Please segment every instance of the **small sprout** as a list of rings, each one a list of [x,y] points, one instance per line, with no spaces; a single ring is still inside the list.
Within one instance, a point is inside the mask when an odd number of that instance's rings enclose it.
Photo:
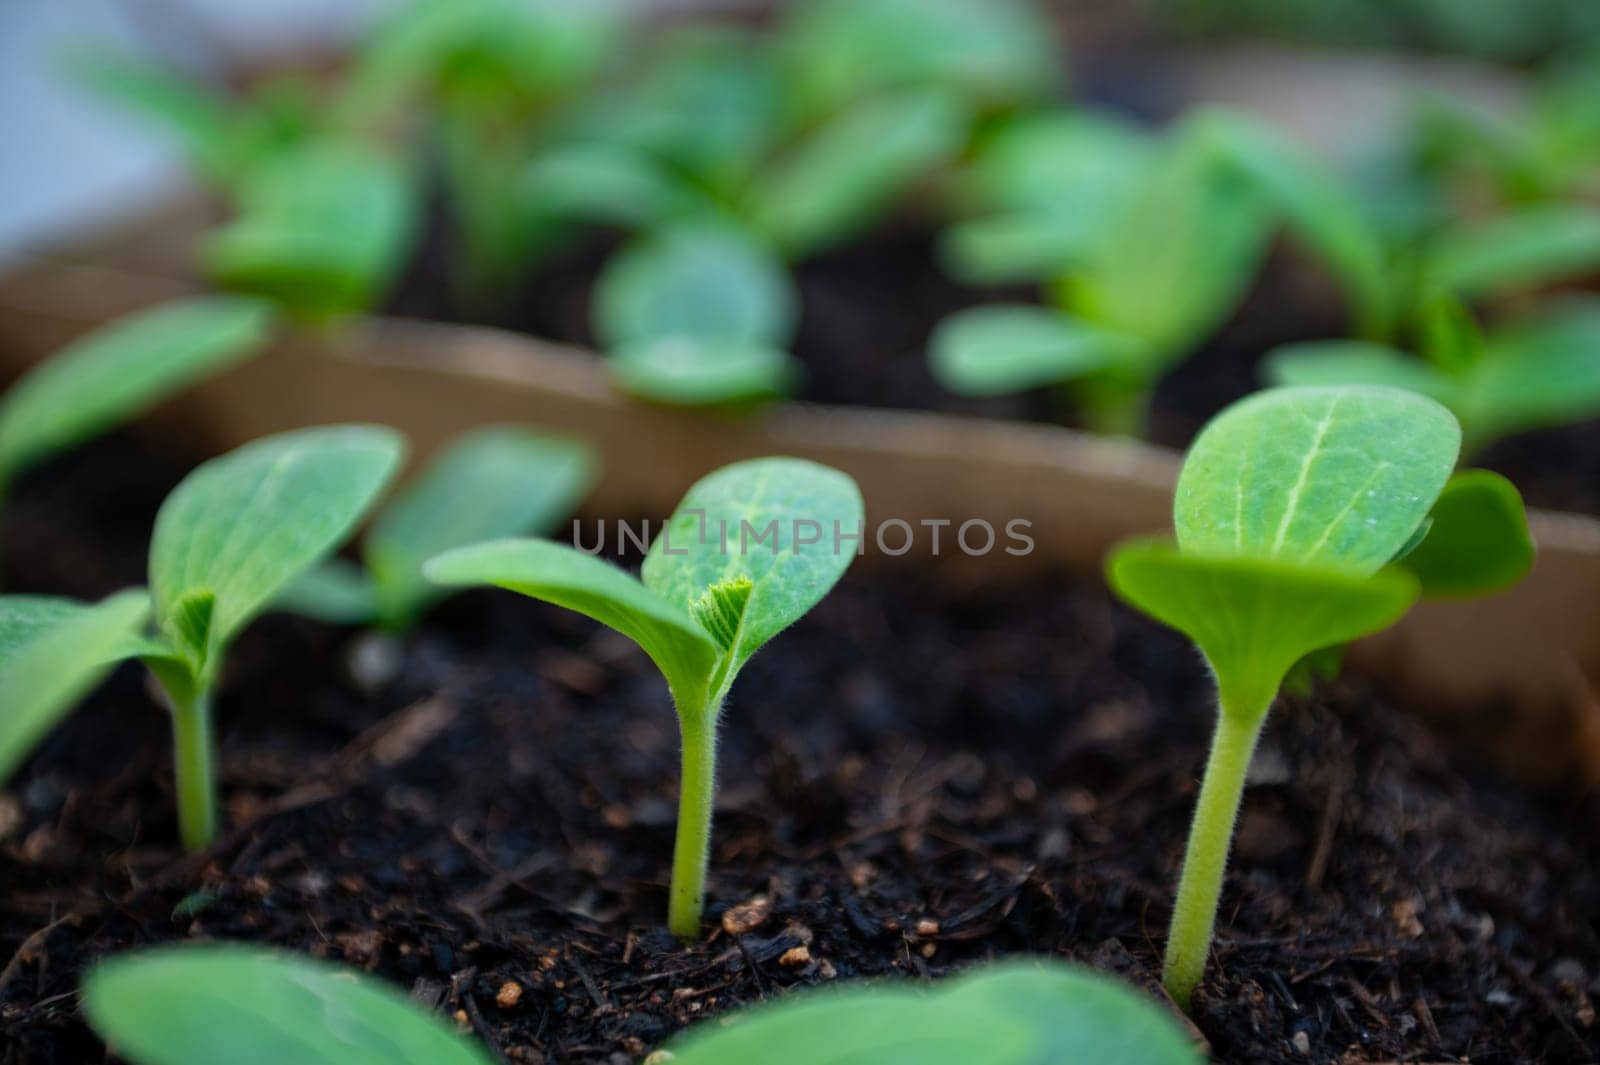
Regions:
[[[142,591],[127,591],[92,606],[61,598],[26,596],[0,596],[0,692],[5,692],[5,713],[0,715],[0,784],[4,783],[56,722],[94,688],[114,665],[126,658],[150,611],[149,595]]]
[[[296,315],[313,320],[370,309],[382,298],[407,258],[418,224],[420,207],[414,181],[404,165],[374,148],[332,140],[308,142],[265,158],[237,183],[234,200],[237,217],[207,238],[201,254],[208,275],[225,288],[269,298]]]
[[[0,498],[16,475],[34,464],[126,421],[208,376],[261,350],[268,337],[271,313],[266,304],[243,298],[210,296],[164,304],[120,319],[74,342],[22,377],[0,399]]]
[[[613,378],[623,389],[648,400],[679,405],[734,405],[786,394],[800,375],[799,363],[785,352],[796,323],[798,298],[784,265],[763,243],[730,226],[694,222],[653,234],[609,260],[596,285],[594,309],[596,333],[614,354]]]
[[[914,1062],[918,1065],[1052,1065],[1125,1062],[1143,1065],[1198,1065],[1203,1059],[1168,1013],[1114,978],[1089,969],[1048,961],[1015,961],[979,966],[926,992],[889,983],[801,993],[780,1002],[743,1011],[730,1019],[701,1023],[669,1046],[673,1065],[818,1065],[835,1062]]]
[[[722,705],[740,669],[764,644],[811,609],[841,577],[851,560],[864,517],[859,490],[850,478],[834,470],[798,459],[772,458],[737,463],[710,474],[690,489],[651,548],[639,579],[571,547],[540,540],[504,540],[457,549],[433,559],[423,569],[430,580],[449,586],[495,585],[575,610],[607,625],[638,643],[665,677],[678,713],[683,742],[680,806],[670,895],[669,928],[682,938],[698,937],[711,832],[716,730]]]
[[[1600,415],[1600,299],[1573,298],[1555,303],[1480,337],[1447,296],[1434,301],[1424,330],[1422,359],[1391,347],[1362,342],[1321,341],[1283,346],[1268,354],[1265,373],[1270,382],[1281,385],[1375,384],[1410,389],[1446,405],[1459,418],[1469,454],[1511,434],[1570,423]]]
[[[444,551],[490,539],[526,534],[549,535],[594,485],[598,463],[591,449],[577,441],[507,426],[482,428],[463,435],[435,459],[419,477],[379,510],[362,542],[363,567],[336,558],[306,573],[276,601],[279,607],[335,624],[375,624],[389,633],[409,630],[446,591],[422,577],[423,563]]]
[[[1141,171],[1133,187],[1065,274],[1054,282],[1055,307],[1041,309],[1027,328],[1036,338],[1050,319],[1066,344],[1034,344],[1021,353],[1015,347],[1019,316],[982,307],[959,313],[941,324],[932,341],[933,369],[943,386],[963,395],[990,395],[1010,391],[1016,381],[1067,383],[1089,424],[1102,431],[1129,434],[1140,432],[1149,393],[1160,375],[1217,329],[1242,300],[1266,249],[1271,217],[1259,189],[1232,166],[1211,121],[1195,120],[1177,129]],[[1039,361],[1033,373],[1021,368],[1030,355]],[[1072,358],[1062,358],[1063,347],[1071,348]]]
[[[25,701],[7,686],[8,712],[28,726],[18,730],[2,761],[14,766],[43,729],[71,705],[59,694],[85,691],[76,680],[124,658],[141,658],[164,691],[173,720],[180,834],[188,850],[204,849],[215,833],[216,810],[211,737],[211,701],[230,641],[293,581],[336,549],[366,512],[399,465],[404,444],[391,430],[368,426],[333,426],[290,432],[264,438],[199,466],[175,488],[158,512],[151,543],[149,571],[156,629],[152,635],[115,642],[116,627],[89,630],[106,638],[56,639],[57,632],[78,630],[70,615],[46,618],[37,637],[24,642],[17,661],[27,661],[33,678],[43,669],[61,669],[60,681],[30,683],[15,690],[28,693]],[[28,610],[38,619],[38,599],[0,597],[0,614]],[[117,622],[134,609],[119,597],[92,610],[110,612]]]
[[[1444,490],[1459,451],[1460,431],[1449,411],[1423,396],[1387,387],[1273,389],[1234,404],[1205,427],[1188,453],[1178,483],[1173,511],[1178,542],[1135,542],[1116,547],[1108,562],[1109,583],[1128,603],[1192,637],[1215,675],[1220,699],[1217,729],[1197,804],[1166,950],[1164,982],[1175,999],[1187,1007],[1209,952],[1228,850],[1250,759],[1271,702],[1296,664],[1395,623],[1420,595],[1419,577],[1388,563],[1404,552],[1447,566],[1459,554],[1459,531],[1482,527],[1447,506],[1433,527],[1450,530],[1450,547],[1430,557],[1427,534],[1417,545],[1416,535]],[[1466,501],[1482,489],[1467,486],[1462,511],[1482,514],[1481,503]],[[1468,556],[1463,562],[1483,575],[1494,568]]]
[[[119,1055],[135,1065],[215,1065],[219,1063],[293,1063],[297,1065],[489,1065],[489,1055],[402,993],[353,970],[285,954],[227,943],[157,947],[99,962],[83,979],[82,1004],[90,1024]]]

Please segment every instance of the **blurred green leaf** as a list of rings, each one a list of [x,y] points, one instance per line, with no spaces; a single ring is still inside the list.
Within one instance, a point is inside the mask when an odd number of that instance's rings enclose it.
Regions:
[[[65,599],[31,596],[0,596],[0,691],[5,693],[4,713],[0,713],[0,785],[4,783],[49,730],[91,690],[113,666],[133,653],[135,636],[149,614],[150,596],[141,590],[120,593],[92,606]]]
[[[1434,283],[1469,298],[1490,296],[1516,290],[1527,289],[1600,272],[1600,209],[1578,204],[1547,204],[1521,208],[1474,225],[1447,229],[1429,248],[1426,263],[1427,277]]]
[[[1475,597],[1495,593],[1519,581],[1532,568],[1535,553],[1521,497],[1510,480],[1485,470],[1470,470],[1457,474],[1449,481],[1432,508],[1432,525],[1417,547],[1398,562],[1420,580],[1423,594],[1429,597]]]
[[[1553,304],[1501,329],[1489,338],[1483,358],[1473,369],[1458,411],[1475,446],[1513,432],[1564,424],[1600,415],[1600,299],[1577,298]]]
[[[1047,308],[1025,305],[987,305],[960,312],[942,321],[930,341],[930,368],[941,385],[957,394],[975,396],[1006,394],[1071,380],[1139,359],[1139,342],[1086,324]]]
[[[271,299],[298,315],[318,317],[371,309],[403,266],[419,221],[416,189],[404,166],[379,152],[349,143],[315,142],[272,156],[239,182],[235,218],[208,238],[201,255],[208,274],[224,287]]]
[[[791,336],[798,310],[798,298],[781,261],[761,242],[732,227],[713,223],[682,224],[650,235],[614,256],[605,266],[596,284],[593,310],[595,331],[606,346],[615,348],[675,337],[714,341],[785,344]]]
[[[148,949],[98,963],[83,980],[83,1007],[92,1026],[124,1057],[137,1065],[365,1065],[488,1065],[490,1058],[474,1045],[458,1037],[447,1023],[419,1007],[402,993],[355,972],[320,962],[236,945],[206,944]]]
[[[970,118],[957,98],[942,90],[904,90],[862,100],[820,126],[754,179],[742,209],[756,230],[768,236],[791,259],[804,258],[855,236],[962,149]]]
[[[1268,383],[1280,386],[1313,387],[1347,385],[1374,385],[1405,389],[1427,396],[1454,410],[1459,405],[1460,385],[1453,377],[1411,355],[1385,345],[1361,341],[1311,341],[1280,346],[1267,354],[1264,364],[1264,376]]]
[[[269,307],[255,300],[208,295],[161,305],[112,322],[69,345],[25,375],[0,398],[0,488],[19,471],[51,454],[81,442],[132,417],[210,375],[257,352],[267,341],[271,315]]]
[[[621,391],[648,401],[674,406],[737,409],[784,397],[794,392],[803,376],[803,365],[783,350],[755,340],[705,340],[689,336],[673,336],[625,345],[611,353],[607,363],[614,383]]]

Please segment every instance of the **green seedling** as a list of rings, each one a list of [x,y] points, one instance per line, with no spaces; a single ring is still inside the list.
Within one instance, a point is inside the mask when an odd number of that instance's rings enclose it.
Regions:
[[[936,378],[953,392],[977,396],[1066,384],[1088,424],[1104,432],[1135,434],[1140,431],[1149,394],[1158,378],[1213,333],[1236,308],[1255,276],[1270,234],[1268,205],[1256,186],[1231,165],[1211,122],[1193,121],[1174,131],[1150,160],[1132,189],[1113,199],[1120,203],[1078,256],[1071,270],[1052,284],[1054,307],[992,305],[961,312],[942,323],[930,343],[930,366]]]
[[[115,662],[135,657],[145,664],[165,696],[173,721],[179,829],[185,847],[202,850],[215,834],[216,809],[211,732],[212,702],[231,640],[295,580],[338,547],[373,503],[399,465],[404,444],[391,430],[366,426],[336,426],[296,431],[264,438],[199,466],[174,489],[158,512],[151,541],[149,577],[155,627],[149,635],[117,641],[138,618],[134,599],[116,598],[93,609],[35,597],[0,597],[0,617],[10,617],[7,628],[28,634],[4,668],[23,670],[23,683],[7,685],[7,727],[0,731],[0,765],[14,767],[85,689],[85,682]]]
[[[260,351],[268,339],[272,313],[265,304],[244,298],[201,297],[162,305],[122,318],[72,343],[20,378],[0,399],[0,500],[13,478],[35,464],[127,421],[197,382]]]
[[[1438,590],[1497,587],[1531,560],[1525,535],[1479,539],[1481,532],[1506,518],[1505,497],[1470,480],[1442,499],[1459,451],[1461,433],[1451,413],[1417,393],[1380,387],[1272,389],[1230,406],[1202,431],[1185,459],[1173,504],[1177,541],[1138,541],[1116,547],[1107,564],[1111,586],[1128,603],[1194,639],[1215,676],[1219,702],[1217,728],[1196,807],[1167,946],[1163,981],[1174,998],[1187,1007],[1208,956],[1229,847],[1249,763],[1270,705],[1292,669],[1396,622],[1421,594],[1424,577]],[[1390,562],[1407,552],[1421,560],[1420,575]],[[1518,553],[1509,563],[1494,552]]]
[[[923,1065],[1092,1065],[1132,1061],[1145,1065],[1198,1065],[1203,1058],[1164,1009],[1109,976],[1084,968],[1041,959],[981,965],[926,992],[888,983],[803,993],[695,1027],[669,1047],[674,1065],[836,1065],[847,1062],[915,1063]]]
[[[446,591],[425,579],[421,571],[426,560],[453,548],[507,536],[552,534],[593,486],[598,464],[593,451],[581,442],[513,427],[491,427],[470,431],[452,444],[413,482],[379,510],[362,540],[362,564],[332,559],[297,580],[277,602],[280,607],[334,624],[375,625],[390,633],[407,632]]]
[[[383,298],[408,257],[419,222],[419,195],[406,166],[382,151],[351,142],[326,140],[303,143],[263,160],[236,183],[234,198],[235,218],[208,236],[200,252],[203,266],[212,279],[224,287],[270,299],[298,317],[314,320],[371,309]]]
[[[1448,407],[1460,421],[1468,454],[1515,433],[1557,426],[1600,416],[1600,299],[1572,298],[1555,302],[1484,335],[1461,306],[1444,296],[1432,303],[1420,337],[1420,357],[1386,345],[1355,341],[1306,342],[1282,347],[1268,354],[1264,371],[1271,384],[1292,385],[1375,384],[1404,388],[1426,395]]]
[[[230,943],[155,947],[99,962],[83,979],[82,1006],[91,1026],[131,1065],[404,1065],[489,1065],[490,1056],[400,991],[349,969],[290,955]]]
[[[798,459],[772,458],[737,463],[708,475],[690,489],[647,554],[641,580],[571,547],[540,540],[506,540],[458,549],[441,555],[423,567],[428,579],[450,587],[493,585],[577,611],[611,627],[639,644],[665,677],[678,714],[683,743],[679,815],[669,902],[669,928],[681,938],[698,937],[704,900],[714,795],[716,730],[722,706],[740,669],[764,644],[811,609],[843,575],[860,540],[840,540],[860,533],[864,514],[859,490],[850,478],[834,470]]]

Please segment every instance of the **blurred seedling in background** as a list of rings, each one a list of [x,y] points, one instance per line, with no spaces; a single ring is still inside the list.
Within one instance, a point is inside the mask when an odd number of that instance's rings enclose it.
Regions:
[[[450,1025],[398,990],[350,969],[264,949],[227,944],[164,946],[112,957],[94,966],[84,978],[80,1000],[91,1027],[130,1065],[366,1065],[489,1065],[491,1058],[476,1044],[456,1034]]]
[[[1190,115],[1161,142],[1116,122],[1084,113],[1030,116],[996,134],[952,187],[956,212],[969,216],[945,233],[944,258],[957,275],[974,282],[1011,282],[1050,278],[1053,307],[992,304],[957,313],[940,326],[930,345],[931,369],[944,386],[963,395],[994,395],[1065,383],[1089,426],[1105,431],[1139,433],[1149,392],[1161,375],[1199,346],[1237,309],[1254,280],[1268,239],[1277,226],[1320,263],[1345,294],[1354,334],[1379,341],[1426,317],[1437,296],[1485,302],[1589,273],[1600,267],[1600,211],[1584,205],[1540,205],[1420,234],[1390,233],[1353,186],[1263,123],[1221,110]]]
[[[672,1065],[826,1065],[843,1062],[887,1062],[926,1065],[1098,1065],[1117,1061],[1142,1065],[1199,1065],[1203,1058],[1168,1011],[1105,973],[1043,959],[1019,959],[977,966],[926,988],[909,988],[901,984],[854,986],[799,993],[697,1025],[669,1044]]]
[[[593,450],[579,441],[509,426],[474,429],[455,440],[415,479],[380,508],[361,540],[360,564],[335,557],[297,579],[276,602],[277,607],[333,624],[374,626],[381,632],[360,644],[353,655],[358,679],[373,685],[392,675],[403,652],[392,637],[411,631],[425,612],[449,592],[422,576],[425,561],[452,548],[510,536],[553,534],[593,486],[599,465]]]
[[[1494,474],[1469,474],[1451,483],[1461,432],[1449,411],[1423,396],[1389,387],[1271,389],[1230,406],[1202,431],[1185,459],[1174,499],[1175,541],[1130,541],[1112,551],[1106,571],[1115,592],[1138,609],[1188,635],[1201,651],[1216,680],[1219,704],[1217,727],[1196,807],[1167,945],[1163,980],[1172,996],[1187,1008],[1209,953],[1226,862],[1248,766],[1268,710],[1291,670],[1396,622],[1427,589],[1448,595],[1486,594],[1518,579],[1532,563],[1532,550],[1516,491]]]
[[[240,297],[200,297],[157,306],[128,316],[76,340],[23,375],[0,398],[0,501],[17,475],[44,460],[120,425],[207,377],[260,351],[268,341],[272,314],[266,304]]]
[[[148,592],[124,593],[94,607],[52,597],[0,596],[0,673],[6,695],[6,714],[0,717],[0,769],[9,773],[112,664],[135,657],[143,662],[163,692],[172,716],[179,830],[185,848],[198,851],[210,843],[216,829],[216,787],[213,767],[212,702],[231,640],[295,580],[330,554],[348,537],[400,465],[404,442],[392,430],[368,426],[329,426],[268,436],[199,466],[172,491],[159,510],[151,540]],[[154,630],[141,636],[146,613],[153,613]]]
[[[525,173],[529,202],[636,233],[635,240],[602,270],[593,311],[595,332],[612,356],[613,377],[620,388],[646,400],[680,406],[743,408],[792,392],[801,377],[790,354],[798,301],[788,267],[840,245],[883,221],[961,152],[982,117],[1039,97],[1059,83],[1061,63],[1050,25],[1030,3],[963,0],[817,0],[796,5],[771,33],[691,27],[665,34],[642,78],[579,114],[566,140],[532,162]]]
[[[836,470],[797,459],[769,458],[736,463],[708,475],[691,488],[649,550],[640,579],[569,546],[535,539],[500,540],[446,552],[423,567],[427,578],[447,587],[494,585],[571,609],[597,620],[636,642],[664,675],[678,714],[682,738],[682,778],[669,907],[669,930],[684,939],[699,937],[715,785],[716,730],[722,706],[742,666],[768,641],[811,609],[839,580],[855,553],[837,538],[862,532],[863,504],[855,482]]]

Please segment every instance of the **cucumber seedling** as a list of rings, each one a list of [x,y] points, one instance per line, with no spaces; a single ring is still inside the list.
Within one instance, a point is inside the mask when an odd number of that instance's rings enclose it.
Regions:
[[[720,1019],[697,1025],[669,1045],[673,1065],[822,1065],[834,1062],[914,1062],[920,1065],[1063,1065],[1067,1063],[1136,1062],[1140,1065],[1198,1065],[1203,1059],[1169,1012],[1108,974],[1044,959],[1020,959],[978,966],[925,990],[886,983],[798,993],[772,1004],[739,1011],[732,1024]]]
[[[669,929],[679,937],[699,936],[714,798],[716,729],[722,706],[740,669],[763,645],[812,608],[844,574],[862,534],[863,506],[858,488],[849,477],[833,469],[797,459],[771,458],[734,463],[703,478],[691,488],[650,548],[639,580],[603,561],[565,545],[531,539],[505,540],[457,549],[433,559],[423,569],[428,578],[446,586],[498,586],[577,611],[607,625],[639,644],[664,676],[677,711],[682,738],[682,778],[669,904]]]
[[[160,305],[119,319],[70,344],[26,373],[0,398],[0,501],[14,477],[41,461],[125,422],[204,378],[259,352],[268,339],[272,312],[266,304],[246,298],[207,296]]]
[[[597,459],[591,448],[575,440],[509,426],[491,426],[470,431],[453,442],[412,482],[378,510],[362,539],[360,566],[342,559],[331,559],[298,579],[277,602],[278,607],[334,624],[373,625],[388,633],[403,633],[413,628],[424,612],[448,592],[422,575],[424,562],[450,549],[488,540],[521,535],[550,535],[592,487],[597,473]]]
[[[116,662],[136,657],[144,663],[166,697],[173,723],[178,821],[183,844],[190,850],[204,849],[216,831],[216,806],[211,733],[212,699],[231,640],[297,578],[339,546],[371,506],[399,465],[404,443],[392,430],[371,426],[329,426],[268,436],[199,466],[172,491],[159,510],[150,544],[149,575],[155,630],[139,636],[145,593],[131,593],[91,608],[42,597],[0,596],[0,626],[15,636],[0,636],[0,673],[6,680],[7,713],[0,717],[0,767],[14,767],[40,737],[92,684],[94,677]]]
[[[1163,980],[1173,997],[1187,1008],[1209,953],[1226,862],[1248,766],[1267,713],[1285,679],[1300,663],[1395,623],[1422,593],[1424,582],[1467,595],[1517,578],[1532,560],[1519,503],[1507,511],[1504,480],[1468,479],[1451,491],[1451,506],[1439,506],[1459,453],[1460,430],[1449,411],[1426,397],[1389,387],[1272,389],[1238,402],[1216,417],[1197,437],[1180,472],[1174,503],[1175,541],[1138,541],[1117,546],[1107,562],[1108,579],[1118,595],[1138,609],[1188,635],[1201,651],[1216,680],[1219,706],[1216,729],[1193,820],[1166,950]],[[1390,562],[1406,552],[1421,556],[1426,566],[1414,572]],[[1513,523],[1512,535],[1484,535],[1497,516]]]
[[[489,1055],[400,991],[342,966],[242,945],[215,943],[159,947],[113,957],[94,966],[82,981],[82,1007],[91,1026],[122,1058],[136,1065],[214,1065],[218,1063],[278,1062],[299,1065],[489,1065]]]

